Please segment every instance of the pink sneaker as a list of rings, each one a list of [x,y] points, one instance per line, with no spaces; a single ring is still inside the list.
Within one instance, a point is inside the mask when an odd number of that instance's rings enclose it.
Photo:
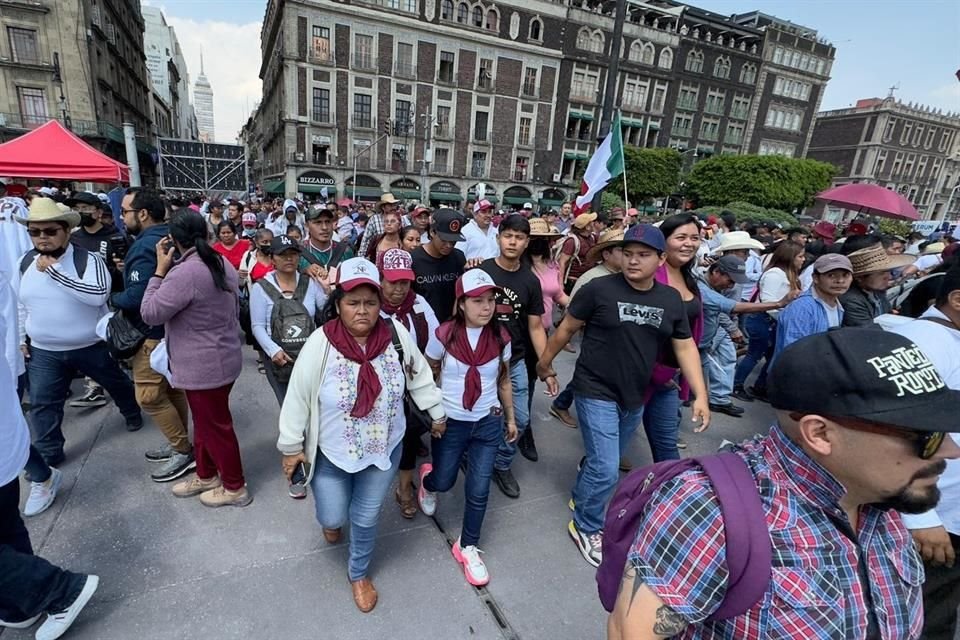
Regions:
[[[426,462],[420,465],[419,472],[419,485],[417,493],[417,498],[420,509],[425,515],[429,517],[435,515],[437,501],[436,494],[425,489],[424,479],[428,474],[432,472],[432,464]]]
[[[459,537],[452,547],[452,555],[463,567],[465,577],[470,584],[477,587],[487,585],[490,579],[489,574],[482,559],[480,557],[481,551],[477,547],[472,545],[461,548]]]

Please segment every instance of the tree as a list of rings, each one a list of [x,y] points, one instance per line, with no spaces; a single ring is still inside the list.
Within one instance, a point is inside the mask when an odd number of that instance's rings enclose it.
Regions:
[[[648,149],[631,146],[624,146],[625,163],[629,196],[627,200],[633,205],[658,197],[665,197],[675,192],[679,184],[681,165],[681,156],[676,150],[665,148]],[[610,183],[607,190],[623,196],[623,177],[618,177]]]
[[[688,192],[694,197],[700,206],[719,205],[733,201],[741,201],[766,208],[794,211],[812,203],[814,195],[829,187],[831,179],[836,172],[836,168],[830,164],[808,159],[798,159],[779,156],[748,156],[718,156],[697,163],[686,178]]]

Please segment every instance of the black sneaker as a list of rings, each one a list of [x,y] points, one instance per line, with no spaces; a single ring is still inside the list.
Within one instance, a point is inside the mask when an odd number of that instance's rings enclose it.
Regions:
[[[763,402],[768,402],[767,394],[767,390],[765,386],[763,387],[754,385],[748,390],[752,397]]]
[[[514,499],[518,498],[520,494],[520,487],[511,470],[500,470],[494,469],[493,473],[493,477],[499,489],[508,497]]]
[[[150,475],[151,479],[156,482],[168,482],[176,479],[196,468],[196,464],[193,452],[186,454],[175,452],[167,462],[160,467],[156,472]]]
[[[521,455],[532,462],[537,462],[539,458],[533,436],[532,429],[528,427],[522,436],[518,439],[517,444],[518,449]]]
[[[87,389],[83,396],[69,402],[69,406],[75,408],[91,408],[103,406],[107,404],[107,399],[102,387],[96,386]]]
[[[133,420],[127,420],[126,425],[126,430],[129,432],[133,432],[138,431],[142,428],[144,424],[142,416],[140,416]]]
[[[731,403],[725,404],[720,404],[710,403],[709,408],[711,412],[720,413],[739,418],[744,414],[745,410],[741,407],[735,405]]]
[[[735,385],[731,394],[731,396],[735,398],[744,402],[753,402],[754,400],[753,396],[741,385]]]

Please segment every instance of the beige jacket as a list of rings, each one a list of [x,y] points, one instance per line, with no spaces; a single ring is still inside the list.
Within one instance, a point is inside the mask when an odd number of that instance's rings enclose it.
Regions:
[[[294,455],[303,451],[310,466],[307,482],[312,479],[318,446],[320,428],[319,392],[323,373],[334,349],[323,331],[318,329],[308,339],[298,356],[291,375],[286,396],[280,414],[278,448],[283,455]],[[406,389],[417,406],[435,420],[445,420],[441,391],[435,384],[431,368],[402,324],[390,320],[395,326],[404,352],[406,377]],[[394,349],[391,343],[387,350]]]

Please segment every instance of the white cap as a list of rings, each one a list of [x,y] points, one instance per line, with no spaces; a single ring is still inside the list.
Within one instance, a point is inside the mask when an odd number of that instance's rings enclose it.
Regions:
[[[523,204],[523,209],[528,210],[532,210],[533,208],[533,204],[529,202],[527,202]]]
[[[379,274],[377,267],[373,263],[366,259],[361,257],[355,257],[342,262],[339,267],[336,278],[336,284],[346,291],[349,291],[358,286],[366,284],[373,286],[378,290],[380,289]]]
[[[464,296],[475,297],[492,290],[499,291],[500,289],[488,273],[478,268],[468,270],[456,281],[455,292],[457,298]]]

